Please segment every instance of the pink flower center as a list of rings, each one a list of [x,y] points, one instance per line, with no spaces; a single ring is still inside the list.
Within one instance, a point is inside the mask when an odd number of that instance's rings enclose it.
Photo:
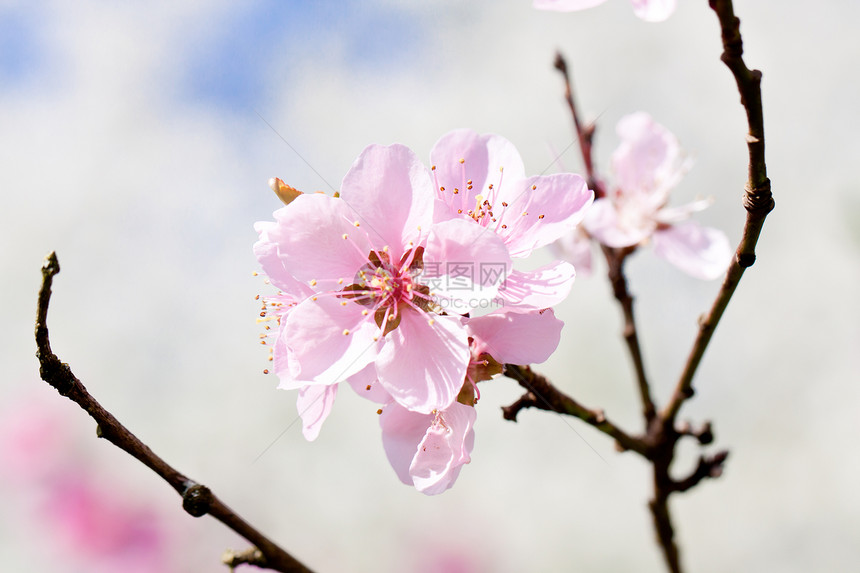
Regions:
[[[398,263],[393,263],[387,251],[371,251],[367,257],[368,261],[357,273],[354,283],[344,288],[339,296],[369,308],[364,310],[362,314],[369,315],[372,311],[376,324],[383,329],[383,336],[398,326],[401,318],[401,313],[408,308],[429,313],[439,310],[430,295],[430,288],[417,280],[423,271],[423,246],[407,250]]]
[[[450,190],[439,184],[435,166],[430,167],[435,177],[437,196],[453,211],[459,214],[465,214],[484,227],[488,227],[493,223],[495,232],[502,232],[508,226],[501,221],[509,206],[507,202],[497,200],[504,178],[504,167],[499,167],[499,178],[497,183],[489,183],[486,189],[473,196],[474,187],[472,179],[467,179],[465,167],[465,159],[461,159],[461,185]],[[516,215],[524,217],[529,216],[528,207],[531,203],[531,194],[526,203],[526,210]],[[537,219],[544,219],[544,214],[537,214]],[[474,205],[470,205],[470,197],[474,197]],[[535,190],[536,186],[532,184],[531,191]],[[498,216],[494,211],[495,206]]]

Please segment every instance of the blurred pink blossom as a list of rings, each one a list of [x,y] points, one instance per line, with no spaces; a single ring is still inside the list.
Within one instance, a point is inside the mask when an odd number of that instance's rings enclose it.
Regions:
[[[634,13],[643,20],[651,22],[665,21],[674,11],[678,0],[632,0]],[[567,12],[587,9],[603,3],[607,0],[534,0],[533,5],[536,9]]]
[[[689,166],[674,135],[642,111],[624,117],[618,122],[617,130],[621,143],[612,155],[612,165],[616,181],[613,189],[606,197],[596,200],[584,221],[584,227],[591,236],[602,244],[616,248],[630,247],[652,241],[656,254],[692,276],[703,279],[713,279],[723,275],[733,254],[728,240],[722,231],[701,226],[696,222],[688,220],[692,214],[709,206],[712,200],[701,199],[679,207],[668,207],[670,192],[679,182]],[[582,256],[582,237],[577,237],[555,245],[563,257]]]
[[[68,427],[77,427],[75,412],[60,396],[32,394],[6,401],[0,420],[0,483],[18,491],[19,511],[26,514],[15,517],[25,529],[32,528],[39,532],[42,540],[38,546],[48,554],[56,554],[72,570],[98,573],[168,571],[177,570],[173,561],[172,530],[168,522],[153,509],[150,503],[122,483],[121,478],[103,467],[96,467],[70,435]],[[10,508],[6,507],[4,517],[10,517]]]

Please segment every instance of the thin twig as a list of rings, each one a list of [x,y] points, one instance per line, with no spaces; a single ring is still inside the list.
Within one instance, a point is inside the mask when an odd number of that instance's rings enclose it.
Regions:
[[[585,407],[553,386],[544,376],[536,373],[527,366],[504,364],[504,374],[518,382],[527,392],[511,406],[503,408],[503,417],[514,422],[520,410],[527,408],[536,408],[573,416],[592,426],[615,439],[621,449],[635,451],[647,457],[649,446],[645,440],[630,435],[608,420],[602,411],[589,409]]]
[[[635,247],[618,249],[602,246],[602,251],[607,261],[609,279],[613,289],[614,296],[621,306],[624,317],[623,335],[633,362],[642,409],[646,427],[656,418],[656,409],[651,395],[638,336],[633,309],[634,298],[629,292],[623,266],[626,259],[635,249]],[[571,113],[585,168],[589,187],[594,190],[597,198],[604,197],[606,193],[602,183],[596,176],[592,154],[592,143],[595,130],[594,123],[586,126],[581,122],[573,94],[572,83],[567,63],[561,53],[557,53],[554,64],[555,68],[563,75],[565,87],[565,98]]]
[[[563,75],[565,84],[565,98],[571,113],[585,168],[588,186],[594,191],[597,198],[602,198],[606,194],[602,184],[596,177],[593,164],[592,147],[595,128],[594,123],[584,126],[581,122],[575,102],[572,89],[572,84],[566,61],[561,53],[557,51],[554,63],[554,67]]]
[[[262,557],[255,562],[245,561],[256,566],[286,573],[310,573],[309,569],[253,527],[228,507],[205,486],[193,481],[169,465],[144,444],[91,396],[66,363],[62,363],[51,349],[47,324],[47,314],[50,301],[53,277],[61,271],[56,255],[53,251],[46,258],[42,268],[43,278],[38,300],[38,308],[35,332],[41,377],[61,394],[76,403],[96,421],[98,436],[109,441],[138,460],[165,480],[183,499],[182,505],[186,512],[195,517],[211,515],[254,545]]]
[[[723,48],[721,59],[731,71],[735,79],[747,117],[748,125],[747,145],[749,158],[748,177],[743,202],[747,213],[741,241],[712,307],[700,322],[698,333],[672,397],[661,414],[661,418],[668,421],[674,420],[684,401],[693,395],[693,378],[714,332],[745,270],[754,264],[756,258],[755,249],[765,219],[774,206],[770,181],[767,176],[761,92],[761,71],[748,69],[743,59],[743,46],[740,31],[740,21],[734,14],[732,0],[710,0],[710,7],[715,11],[720,23]]]

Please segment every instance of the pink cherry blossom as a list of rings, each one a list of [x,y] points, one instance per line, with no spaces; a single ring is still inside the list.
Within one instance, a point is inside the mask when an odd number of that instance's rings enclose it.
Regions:
[[[621,142],[612,157],[612,165],[616,178],[616,186],[607,197],[595,201],[584,224],[587,231],[602,244],[617,248],[629,247],[653,240],[655,253],[694,277],[705,279],[717,278],[725,272],[732,254],[727,237],[719,230],[701,227],[698,223],[686,220],[694,213],[710,205],[710,200],[698,200],[680,207],[668,207],[669,194],[680,180],[688,167],[676,138],[664,127],[657,123],[646,113],[640,112],[626,116],[619,121],[617,129]]]
[[[403,407],[426,414],[446,408],[454,401],[463,381],[469,360],[468,336],[459,316],[443,314],[444,303],[468,297],[491,299],[510,271],[511,262],[504,242],[495,234],[462,219],[453,218],[436,199],[430,174],[410,149],[401,145],[383,146],[373,145],[364,150],[344,178],[339,199],[319,194],[303,194],[275,213],[275,222],[256,225],[260,238],[254,249],[270,282],[281,290],[287,302],[277,312],[279,326],[274,343],[274,368],[283,388],[299,388],[310,385],[333,385],[354,376],[372,364],[378,382]],[[490,264],[499,267],[499,273],[490,276],[475,272],[459,274],[455,265],[474,270]]]
[[[451,214],[473,222],[495,233],[504,241],[512,257],[526,257],[535,249],[549,244],[570,232],[581,222],[592,202],[594,195],[582,177],[571,173],[526,177],[522,159],[511,142],[497,135],[489,134],[480,135],[471,130],[459,129],[444,135],[431,150],[431,161],[436,192]],[[546,308],[561,302],[569,292],[575,277],[575,268],[564,261],[557,261],[530,272],[514,271],[507,277],[504,287],[498,293],[507,305],[521,310]]]
[[[428,495],[441,493],[453,486],[463,465],[470,462],[474,441],[474,426],[479,393],[476,384],[502,372],[504,363],[530,364],[544,362],[558,346],[563,323],[554,316],[552,309],[522,313],[497,311],[484,316],[464,319],[469,334],[470,358],[463,386],[456,401],[446,408],[437,410],[429,414],[410,411],[391,399],[368,378],[358,381],[355,376],[350,381],[355,391],[364,397],[384,404],[380,418],[383,435],[383,443],[388,459],[401,481]]]
[[[674,11],[678,0],[632,0],[634,13],[643,20],[651,22],[665,21]],[[534,0],[533,5],[536,9],[567,12],[587,9],[603,3],[607,0]]]
[[[476,419],[475,407],[454,402],[446,409],[427,414],[410,411],[394,402],[384,408],[380,418],[383,435],[383,445],[390,463],[403,483],[415,486],[418,491],[430,495],[442,493],[454,484],[463,465],[470,462],[470,454],[474,444],[474,423]]]

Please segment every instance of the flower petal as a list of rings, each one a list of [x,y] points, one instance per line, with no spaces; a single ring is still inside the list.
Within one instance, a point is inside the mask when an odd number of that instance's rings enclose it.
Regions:
[[[568,296],[576,275],[575,268],[569,263],[565,261],[555,261],[533,271],[512,271],[499,291],[499,295],[507,306],[519,311],[538,310],[553,306],[561,302]]]
[[[674,11],[676,7],[676,0],[632,0],[634,12],[638,17],[646,21],[653,22],[665,21]]]
[[[586,181],[578,175],[570,173],[561,173],[548,176],[531,177],[504,187],[493,204],[493,210],[499,222],[490,225],[503,239],[513,257],[524,257],[529,255],[533,249],[549,244],[575,228],[583,219],[594,198],[594,193],[587,188]]]
[[[253,226],[259,235],[259,239],[253,247],[253,251],[265,274],[273,285],[282,291],[291,295],[296,298],[303,299],[312,292],[307,284],[295,278],[285,263],[284,258],[280,256],[279,245],[273,237],[279,237],[278,222],[258,222]]]
[[[413,482],[409,469],[417,452],[417,448],[434,419],[433,414],[422,414],[410,411],[395,403],[391,403],[384,407],[379,419],[382,432],[383,447],[390,464],[402,482],[411,486]]]
[[[733,255],[728,239],[722,231],[701,226],[696,222],[690,221],[655,232],[653,237],[655,253],[692,276],[707,280],[718,278],[725,273]]]
[[[630,213],[629,209],[637,209],[636,205],[629,205],[623,206],[627,211],[622,222],[617,209],[609,199],[598,199],[591,207],[584,223],[586,229],[598,242],[609,247],[620,248],[636,245],[648,238],[653,232],[657,224],[643,213]]]
[[[322,386],[318,385],[303,386],[299,391],[296,404],[297,410],[302,420],[302,433],[307,441],[313,441],[318,437],[322,424],[329,415],[337,393],[337,385]]]
[[[380,330],[371,317],[361,315],[362,307],[356,303],[331,296],[320,295],[316,300],[309,298],[294,308],[289,314],[284,329],[284,341],[290,354],[289,364],[295,379],[303,381],[307,384],[333,384],[344,380],[361,370],[376,358]]]
[[[299,281],[307,283],[329,279],[333,282],[340,278],[351,280],[362,265],[366,263],[371,246],[365,233],[354,227],[355,214],[342,200],[321,194],[303,194],[287,206],[275,211],[276,225],[260,225],[261,239],[255,246],[255,250],[268,276],[275,282],[285,282],[282,274],[286,273]],[[274,243],[277,247],[277,254],[272,252],[272,247],[266,243]],[[344,240],[342,235],[347,235],[350,240]]]
[[[411,241],[418,244],[422,226],[428,230],[433,221],[435,198],[432,181],[426,168],[414,153],[406,146],[395,144],[390,146],[372,145],[364,149],[343,179],[340,197],[352,210],[352,217],[358,220],[377,248],[388,246],[393,259],[399,259],[403,254],[405,245]]]
[[[646,112],[638,112],[621,117],[615,130],[622,141],[612,155],[612,165],[616,178],[617,186],[622,194],[630,194],[639,193],[647,196],[651,207],[655,210],[663,205],[668,198],[668,193],[680,180],[686,168],[682,159],[680,146],[674,135],[664,127],[656,122]]]
[[[512,266],[508,251],[501,239],[493,232],[469,220],[455,219],[435,224],[429,234],[424,253],[424,275],[421,281],[431,288],[431,293],[443,308],[461,314],[467,312],[472,308],[485,308],[489,306]]]
[[[458,476],[463,464],[470,462],[470,453],[474,444],[474,423],[476,419],[476,408],[455,402],[447,409],[439,413],[418,445],[416,453],[408,470],[417,490],[428,495],[439,494],[452,487]]]
[[[378,404],[385,404],[390,403],[393,399],[378,380],[375,364],[368,364],[364,369],[350,377],[347,381],[354,391],[362,397]]]
[[[464,213],[475,207],[477,194],[482,194],[485,198],[496,193],[509,182],[515,182],[524,178],[525,174],[522,159],[512,143],[503,137],[492,134],[481,135],[470,129],[460,129],[449,132],[437,141],[430,153],[436,190],[446,204],[455,212],[458,208]],[[488,188],[492,184],[495,192]],[[439,191],[442,186],[446,191]]]
[[[507,312],[495,312],[484,316],[469,319],[466,324],[468,330],[474,339],[477,353],[486,352],[499,362],[525,365],[545,362],[558,347],[563,322],[555,317],[552,309],[525,313]]]
[[[386,335],[376,361],[377,372],[380,382],[396,401],[408,409],[424,413],[444,408],[454,401],[464,381],[470,354],[466,332],[458,317],[448,316],[432,316],[421,312],[403,311],[399,326]]]
[[[572,232],[562,236],[560,239],[549,245],[550,252],[557,258],[573,264],[577,274],[586,277],[592,274],[592,254],[591,239],[583,229],[583,227],[579,227]]]

